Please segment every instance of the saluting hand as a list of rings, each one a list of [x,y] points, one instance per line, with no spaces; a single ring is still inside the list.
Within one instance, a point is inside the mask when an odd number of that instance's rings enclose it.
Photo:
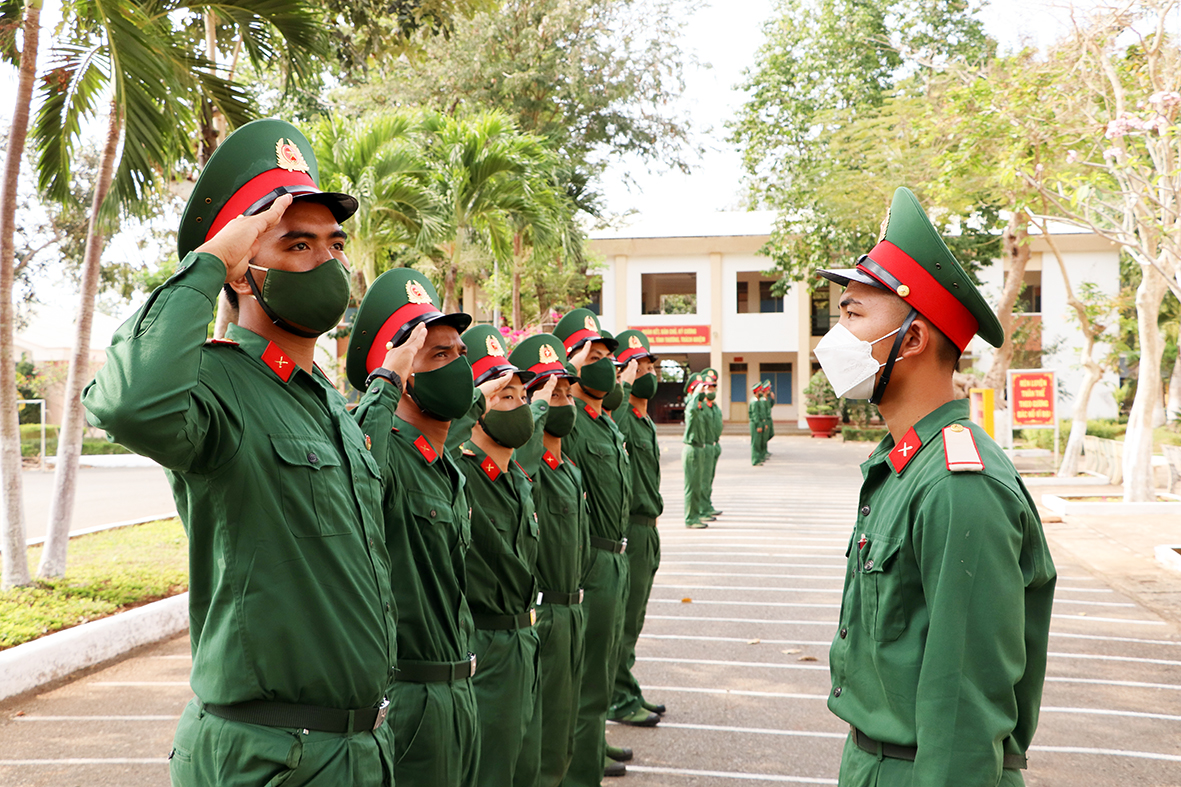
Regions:
[[[294,199],[291,195],[285,194],[273,202],[267,210],[251,216],[239,215],[228,223],[212,238],[197,248],[197,252],[209,253],[222,261],[227,267],[226,284],[241,279],[246,273],[249,261],[257,255],[261,236],[278,225],[285,211]]]
[[[586,341],[569,359],[570,363],[579,371],[586,362],[592,347],[592,342]]]
[[[412,331],[408,338],[401,345],[389,349],[383,361],[383,367],[392,370],[402,381],[404,390],[406,383],[413,371],[415,358],[421,350],[424,345],[428,330],[425,323],[419,323]]]
[[[638,359],[634,359],[634,358],[627,362],[620,375],[620,381],[630,384],[633,384],[638,375]]]
[[[488,380],[478,386],[479,390],[483,393],[486,401],[486,410],[490,410],[499,402],[500,398],[499,393],[512,379],[514,372],[508,371],[498,377]]]
[[[539,390],[533,395],[541,400],[550,405],[553,393],[561,376],[557,374],[552,374],[549,378]]]

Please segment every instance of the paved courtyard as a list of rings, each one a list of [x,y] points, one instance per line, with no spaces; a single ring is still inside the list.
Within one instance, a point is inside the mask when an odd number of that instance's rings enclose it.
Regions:
[[[845,726],[827,711],[827,651],[839,609],[845,550],[866,446],[793,437],[775,438],[767,465],[750,468],[748,440],[727,435],[713,500],[725,514],[706,531],[682,528],[679,442],[663,435],[666,514],[661,523],[663,558],[638,654],[637,672],[650,699],[668,704],[666,719],[655,730],[610,725],[609,741],[636,749],[626,777],[608,783],[673,787],[777,784],[834,785]],[[1181,629],[1114,586],[1073,557],[1071,549],[1055,548],[1059,578],[1042,715],[1025,779],[1037,787],[1181,786]],[[47,689],[0,704],[0,785],[167,785],[167,752],[177,717],[190,695],[188,637],[179,637]],[[1052,538],[1071,535],[1071,528],[1046,527]]]

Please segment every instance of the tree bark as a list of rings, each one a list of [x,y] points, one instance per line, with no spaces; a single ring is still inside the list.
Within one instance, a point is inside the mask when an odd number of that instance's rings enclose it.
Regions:
[[[1124,502],[1152,502],[1156,500],[1152,465],[1153,437],[1153,416],[1158,407],[1161,393],[1161,380],[1160,367],[1164,346],[1158,322],[1160,308],[1167,285],[1164,279],[1153,266],[1141,264],[1143,278],[1137,289],[1135,298],[1140,346],[1137,387],[1126,430],[1123,464]]]
[[[32,92],[36,74],[36,61],[39,45],[41,0],[30,0],[26,3],[18,83],[4,166],[4,189],[0,199],[0,485],[2,489],[3,549],[3,590],[28,584],[30,579],[23,517],[20,437],[15,370],[14,337],[15,310],[12,297],[15,271],[15,215],[19,173],[26,142]]]
[[[1005,339],[1001,347],[996,350],[990,367],[982,385],[1002,392],[995,400],[1002,409],[1008,406],[1004,398],[1007,374],[1014,351],[1012,338],[1013,310],[1023,286],[1025,270],[1030,257],[1028,238],[1029,217],[1025,212],[1018,210],[1013,213],[1003,238],[1004,262],[1007,271],[1001,299],[996,311]]]
[[[78,467],[85,424],[85,415],[81,400],[82,389],[90,376],[89,355],[93,316],[101,266],[101,256],[104,238],[100,221],[100,214],[112,181],[112,175],[122,128],[122,120],[117,106],[112,104],[107,136],[102,154],[92,203],[87,244],[83,264],[75,340],[63,400],[65,410],[60,431],[52,501],[46,532],[47,536],[38,571],[40,578],[64,577],[70,525],[74,505]]]
[[[458,279],[459,267],[462,245],[460,239],[462,228],[457,231],[455,240],[453,244],[450,262],[445,275],[444,286],[443,313],[447,314],[459,311],[458,299],[455,293]],[[475,304],[467,304],[467,313],[474,315]]]
[[[522,291],[521,292],[522,274],[519,267],[514,267],[512,282],[512,326],[514,330],[521,330],[523,326]]]

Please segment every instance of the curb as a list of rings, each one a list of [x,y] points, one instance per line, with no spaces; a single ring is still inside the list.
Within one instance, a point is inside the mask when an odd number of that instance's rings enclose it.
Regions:
[[[166,639],[188,629],[188,592],[46,636],[0,652],[0,700],[26,692],[82,669],[119,656],[134,648]]]

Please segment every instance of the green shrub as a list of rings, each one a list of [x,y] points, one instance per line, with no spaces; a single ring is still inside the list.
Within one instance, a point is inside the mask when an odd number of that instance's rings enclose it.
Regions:
[[[104,438],[83,438],[82,455],[108,455],[133,453],[121,445],[109,441]],[[40,439],[38,434],[35,438],[22,440],[21,447],[22,457],[29,458],[37,457],[40,453]],[[47,456],[56,456],[58,448],[58,441],[55,435],[52,439],[47,436],[45,449]]]
[[[41,427],[38,422],[33,424],[20,424],[20,432],[22,441],[33,440],[39,441],[41,432]],[[60,427],[54,424],[46,424],[45,429],[46,439],[56,438]]]
[[[888,432],[887,428],[858,428],[845,425],[841,431],[843,442],[871,442],[878,443],[885,437]]]
[[[1096,419],[1092,420],[1088,420],[1086,434],[1108,439],[1119,439],[1123,437],[1126,431],[1126,422],[1122,423],[1115,419]],[[1066,421],[1067,427],[1068,429],[1070,421]]]
[[[836,415],[840,403],[832,387],[823,371],[817,371],[811,378],[808,385],[803,391],[805,402],[806,415]]]

